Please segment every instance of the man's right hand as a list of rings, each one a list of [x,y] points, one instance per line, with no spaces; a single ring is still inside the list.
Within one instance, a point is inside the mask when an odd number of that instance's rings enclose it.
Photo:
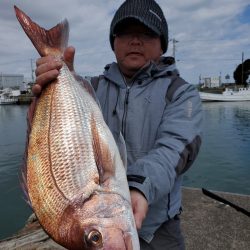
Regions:
[[[36,81],[32,89],[33,94],[37,96],[41,94],[42,90],[45,86],[51,82],[56,79],[59,74],[59,70],[60,70],[63,64],[61,60],[59,60],[52,56],[46,56],[38,59],[36,62],[37,67],[35,71],[36,77]],[[66,64],[71,72],[74,72],[74,66],[73,66],[75,51],[74,47],[69,47],[65,49],[65,50],[63,59]]]

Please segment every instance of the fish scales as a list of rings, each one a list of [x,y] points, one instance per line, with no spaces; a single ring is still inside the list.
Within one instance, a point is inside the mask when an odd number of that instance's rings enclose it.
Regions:
[[[57,84],[54,93],[54,100],[58,100],[57,105],[53,105],[53,111],[50,123],[53,128],[50,135],[51,141],[51,162],[55,167],[52,166],[54,176],[57,181],[59,189],[63,192],[65,196],[69,199],[78,192],[82,192],[82,188],[88,181],[90,176],[94,176],[98,177],[98,172],[96,168],[93,153],[91,133],[90,123],[88,121],[90,118],[91,109],[85,106],[91,104],[93,109],[95,104],[94,100],[84,93],[83,88],[78,88],[79,83],[72,84],[72,79],[68,79],[64,75],[61,82],[61,76],[59,76],[59,81],[63,84],[59,87]],[[86,95],[85,102],[79,102],[80,98],[76,95]],[[81,166],[83,163],[89,166],[87,170]],[[61,73],[65,72],[67,68],[66,67],[62,69]],[[60,181],[63,175],[65,181]],[[68,77],[71,76],[70,72],[67,73]],[[71,95],[76,97],[72,99]],[[60,100],[64,100],[61,104]],[[60,165],[60,169],[56,167]]]
[[[82,188],[84,188],[84,198],[88,198],[93,191],[97,188],[97,184],[90,181],[92,176],[99,177],[93,154],[90,121],[91,115],[91,111],[96,104],[93,99],[85,92],[83,88],[71,87],[80,84],[74,81],[72,85],[72,79],[67,80],[67,77],[59,77],[58,80],[61,84],[55,83],[50,85],[48,89],[43,94],[47,103],[38,104],[37,114],[35,114],[32,126],[39,129],[32,131],[31,135],[34,137],[34,143],[31,139],[29,149],[35,147],[36,154],[28,153],[28,166],[35,155],[36,160],[35,164],[40,163],[34,167],[38,173],[39,178],[42,178],[42,192],[34,192],[34,195],[39,197],[46,196],[42,199],[46,200],[52,198],[56,207],[61,203],[63,195],[66,203],[79,193],[82,193]],[[87,99],[78,103],[79,98],[68,98],[68,93],[78,95],[77,90],[81,90],[79,94]],[[28,188],[33,189],[33,179],[36,173],[32,173],[28,181]],[[81,127],[76,128],[75,117],[81,120]],[[62,73],[68,68],[64,67],[61,72]],[[72,75],[68,71],[68,78]],[[53,103],[57,99],[57,106]],[[57,211],[59,216],[62,211]],[[88,168],[82,166],[87,164]],[[77,130],[77,134],[73,133]],[[29,180],[32,183],[29,185]],[[48,116],[48,109],[50,111]],[[64,180],[61,180],[62,176]]]
[[[46,87],[37,101],[30,132],[27,153],[27,189],[31,205],[40,223],[48,234],[57,242],[68,249],[139,250],[139,242],[134,220],[125,169],[116,144],[112,135],[105,122],[92,90],[86,83],[82,84],[76,81],[64,62],[57,79]],[[61,58],[64,49],[67,45],[68,33],[68,24],[66,20],[49,30],[45,30],[33,22],[29,17],[16,7],[15,8],[17,17],[21,25],[41,56],[50,55]]]
[[[47,97],[40,100],[40,105],[37,105],[36,114],[33,120],[34,124],[38,123],[38,126],[33,126],[33,131],[30,136],[30,140],[29,144],[34,146],[30,146],[28,150],[28,155],[27,164],[29,167],[27,173],[27,184],[29,192],[29,196],[33,204],[37,204],[37,206],[41,207],[41,210],[39,211],[40,221],[47,219],[51,221],[51,226],[50,223],[46,226],[47,231],[50,226],[53,227],[53,221],[57,220],[58,215],[65,206],[64,198],[60,196],[59,190],[55,189],[53,185],[54,180],[49,168],[46,166],[50,166],[49,151],[48,144],[49,146],[49,121],[50,117],[49,113],[50,109],[50,102],[48,94]],[[55,194],[61,200],[52,200]],[[37,119],[41,117],[41,122]]]

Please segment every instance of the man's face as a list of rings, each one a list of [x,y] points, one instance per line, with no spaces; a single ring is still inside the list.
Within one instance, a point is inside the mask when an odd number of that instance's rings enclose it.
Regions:
[[[150,61],[158,61],[163,52],[161,48],[161,44],[160,37],[155,34],[148,28],[142,24],[138,23],[130,24],[125,27],[121,29],[115,34],[114,45],[114,50],[118,64],[123,74],[128,77],[132,77],[136,72]]]

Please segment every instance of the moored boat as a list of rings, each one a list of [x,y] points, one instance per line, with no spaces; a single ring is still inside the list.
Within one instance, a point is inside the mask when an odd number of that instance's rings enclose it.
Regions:
[[[18,100],[17,98],[0,98],[0,105],[2,105],[15,104],[19,101]]]
[[[0,105],[16,104],[18,102],[17,93],[13,94],[12,90],[8,88],[9,89],[5,89],[1,91],[0,96]],[[20,95],[20,92],[19,93]]]
[[[211,93],[203,92],[199,92],[200,96],[202,101],[216,101],[225,102],[244,101],[250,101],[250,88],[240,88],[236,90],[235,90],[227,88],[220,94]]]

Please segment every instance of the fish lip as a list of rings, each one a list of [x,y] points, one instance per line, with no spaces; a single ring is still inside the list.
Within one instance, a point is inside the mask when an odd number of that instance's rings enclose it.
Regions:
[[[126,248],[126,250],[131,250],[135,249],[133,247],[132,237],[131,233],[127,232],[126,231],[123,235]]]

